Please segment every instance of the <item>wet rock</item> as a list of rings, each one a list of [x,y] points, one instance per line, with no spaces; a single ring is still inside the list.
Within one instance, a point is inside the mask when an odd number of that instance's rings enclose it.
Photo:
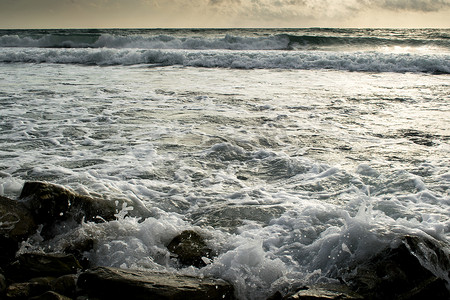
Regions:
[[[26,182],[23,187],[20,198],[25,199],[36,220],[40,224],[48,224],[60,220],[66,220],[72,217],[75,221],[80,222],[84,216],[86,221],[96,221],[98,216],[108,221],[115,219],[116,208],[114,203],[100,199],[96,199],[77,194],[61,186],[56,185],[44,182]]]
[[[14,260],[17,249],[18,250],[19,246],[18,242],[15,241],[9,238],[0,235],[0,268],[4,267]]]
[[[4,266],[10,262],[14,258],[15,254],[18,249],[18,243],[26,239],[31,235],[35,233],[38,227],[34,221],[33,216],[23,203],[1,196],[0,197],[0,266]]]
[[[0,274],[0,298],[1,300],[1,295],[3,295],[4,291],[5,291],[7,286],[6,281],[6,280],[3,274]]]
[[[65,275],[55,279],[51,284],[52,290],[53,291],[59,294],[69,297],[74,298],[76,293],[76,289],[77,275],[73,274],[68,274],[70,275]]]
[[[72,298],[59,294],[53,291],[48,291],[38,296],[30,298],[29,300],[71,300]]]
[[[430,243],[434,244],[430,240],[426,241],[421,238],[413,237],[406,237],[398,248],[388,248],[354,269],[351,273],[344,277],[344,280],[349,283],[350,288],[365,297],[365,299],[450,299],[450,294],[446,287],[446,282],[442,279],[436,276],[429,270],[423,266],[418,258],[417,254],[411,251],[411,245],[417,245]],[[426,251],[435,252],[432,248],[428,247]],[[435,253],[435,258],[441,255]]]
[[[75,257],[79,262],[83,269],[88,269],[90,266],[90,262],[84,255],[85,252],[88,252],[93,249],[94,245],[94,240],[89,238],[89,239],[82,240],[69,245],[69,246],[65,248],[63,252],[69,254],[73,254]]]
[[[1,196],[0,197],[0,235],[7,237],[15,241],[21,241],[27,238],[36,232],[37,226],[30,211],[26,207],[23,203]]]
[[[407,247],[418,259],[431,264],[435,268],[437,272],[444,274],[446,273],[446,278],[450,283],[450,245],[440,241],[428,239],[421,238],[413,236],[407,236],[404,238],[404,242]]]
[[[147,218],[152,214],[144,207],[133,208],[132,202],[124,200],[110,201],[99,198],[89,197],[75,193],[61,186],[45,182],[26,182],[23,187],[20,198],[24,200],[39,224],[50,224],[61,221],[72,219],[79,223],[83,220],[88,221],[99,222],[116,220],[116,216],[124,207],[128,206],[127,215],[137,217]]]
[[[211,257],[212,251],[206,244],[203,237],[196,232],[191,230],[187,230],[173,238],[167,247],[171,253],[175,254],[177,259],[182,265],[189,266],[202,267],[206,265],[204,260]]]
[[[281,292],[278,291],[276,292],[272,295],[267,298],[266,300],[282,300],[283,298],[283,294],[282,296]]]
[[[234,299],[233,295],[234,291],[231,285],[221,280],[209,278],[202,278],[149,271],[129,270],[105,267],[99,267],[80,274],[78,281],[78,287],[82,289],[89,297],[96,297],[99,299],[124,299],[128,298],[132,295],[133,299],[170,299],[174,300],[181,299]]]
[[[40,283],[32,282],[24,282],[22,283],[14,283],[9,286],[6,290],[6,297],[10,299],[28,299],[31,297],[39,295],[49,290],[49,287],[45,285],[41,285]]]
[[[52,283],[55,279],[55,277],[37,277],[29,280],[28,282],[38,284],[44,287],[46,287],[46,289],[50,290],[52,286]]]
[[[301,288],[291,295],[281,298],[284,300],[303,300],[301,299],[310,300],[361,300],[365,298],[353,292],[347,287],[343,285],[318,285],[316,286],[309,286]]]
[[[58,277],[69,274],[75,274],[81,267],[79,263],[73,255],[69,254],[62,254],[54,253],[50,254],[40,253],[25,253],[18,256],[16,261],[11,264],[7,270],[7,277],[16,281],[29,279],[35,277],[41,277],[45,276]]]

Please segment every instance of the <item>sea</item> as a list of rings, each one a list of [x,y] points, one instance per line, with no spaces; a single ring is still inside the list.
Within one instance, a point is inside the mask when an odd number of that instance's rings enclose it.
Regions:
[[[190,275],[221,278],[233,284],[239,299],[264,299],[278,291],[286,292],[296,285],[337,282],[345,271],[388,247],[397,247],[405,235],[429,238],[450,246],[450,29],[376,29],[305,28],[301,29],[106,29],[0,30],[0,194],[18,200],[24,182],[39,180],[61,185],[78,193],[116,202],[124,198],[134,204],[118,208],[117,221],[86,223],[67,233],[63,228],[50,242],[35,238],[23,243],[23,251],[55,251],[69,242],[89,238],[95,239],[94,249],[84,255],[96,265],[165,271]],[[195,230],[204,237],[216,256],[205,260],[205,268],[181,267],[166,248],[171,239],[184,230]],[[450,285],[449,272],[426,260],[421,263]],[[126,216],[131,209],[148,211],[148,218]]]

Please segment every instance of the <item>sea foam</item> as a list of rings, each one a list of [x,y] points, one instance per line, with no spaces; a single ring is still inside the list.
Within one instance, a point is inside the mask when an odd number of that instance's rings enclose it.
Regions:
[[[281,51],[260,52],[252,51],[209,51],[167,50],[115,49],[47,49],[11,48],[1,48],[0,53],[0,62],[13,63],[46,63],[96,65],[104,66],[115,65],[134,65],[167,66],[175,65],[208,68],[259,69],[324,69],[371,72],[417,72],[450,74],[450,60],[447,54],[389,54],[377,52],[336,52],[318,51],[314,52],[304,51],[289,52]]]

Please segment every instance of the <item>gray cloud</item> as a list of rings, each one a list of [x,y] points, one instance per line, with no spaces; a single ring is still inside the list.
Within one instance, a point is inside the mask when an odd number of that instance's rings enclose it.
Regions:
[[[403,17],[409,13],[422,13],[430,19],[433,14],[439,14],[442,24],[449,24],[445,20],[450,8],[450,0],[189,0],[77,0],[0,0],[0,25],[8,27],[20,20],[25,23],[32,19],[37,20],[43,24],[47,22],[60,23],[64,24],[70,21],[70,26],[116,26],[293,26],[339,26],[339,24],[352,25],[351,20],[359,19],[365,25],[365,18],[371,18],[383,26],[386,15]]]
[[[230,5],[231,4],[238,4],[242,1],[238,0],[209,0],[209,4],[213,5],[226,4]]]
[[[411,11],[428,12],[437,11],[441,9],[450,8],[450,1],[446,0],[386,0],[379,4],[382,8],[391,9]]]

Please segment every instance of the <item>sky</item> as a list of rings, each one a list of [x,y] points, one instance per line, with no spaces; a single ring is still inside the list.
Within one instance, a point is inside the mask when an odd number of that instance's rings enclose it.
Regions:
[[[402,27],[410,28],[431,27],[450,28],[450,0],[289,0],[0,0],[0,28],[164,28],[194,28],[275,27]]]

